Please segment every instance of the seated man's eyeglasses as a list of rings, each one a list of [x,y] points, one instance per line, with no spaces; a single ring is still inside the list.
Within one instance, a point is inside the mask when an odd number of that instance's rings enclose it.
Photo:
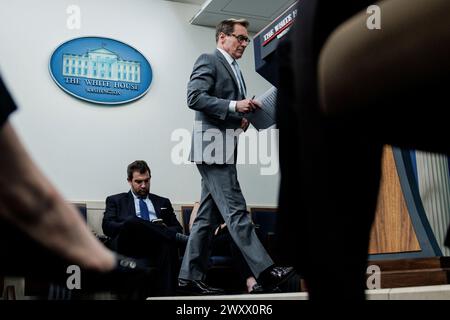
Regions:
[[[245,42],[244,41],[248,43],[252,42],[250,41],[252,40],[247,37],[242,35],[238,35],[238,36],[234,34],[229,34],[234,37],[238,40],[239,43]]]

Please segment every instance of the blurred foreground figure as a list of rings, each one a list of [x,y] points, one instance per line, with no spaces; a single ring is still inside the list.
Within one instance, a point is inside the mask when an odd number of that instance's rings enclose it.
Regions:
[[[299,14],[287,40],[281,43],[278,49],[280,65],[280,80],[278,102],[278,123],[280,130],[280,157],[281,179],[279,203],[280,219],[278,234],[280,238],[280,248],[285,250],[286,262],[291,263],[304,275],[311,299],[364,299],[365,276],[370,232],[376,208],[381,171],[382,148],[384,144],[450,154],[446,130],[448,119],[444,114],[449,99],[446,93],[450,83],[450,2],[445,0],[424,1],[418,0],[389,0],[376,3],[381,11],[381,30],[370,30],[366,23],[369,16],[365,11],[373,1],[334,1],[304,0],[299,3]],[[336,287],[340,291],[337,298],[334,294]]]
[[[81,267],[81,288],[91,292],[117,289],[128,294],[138,289],[131,287],[134,280],[139,279],[142,284],[149,270],[140,269],[133,259],[117,256],[98,241],[89,229],[76,208],[66,202],[54,187],[35,165],[21,143],[8,119],[9,114],[17,108],[0,78],[0,274],[15,276],[28,276],[54,282],[64,287],[68,276],[67,269],[71,264]]]

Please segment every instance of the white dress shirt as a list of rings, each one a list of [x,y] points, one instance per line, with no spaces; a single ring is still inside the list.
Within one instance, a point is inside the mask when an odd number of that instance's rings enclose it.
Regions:
[[[232,65],[235,60],[233,57],[224,50],[220,48],[217,48],[223,55],[229,64],[237,80],[241,77],[237,74],[235,69],[233,65]],[[236,107],[237,101],[230,101],[229,106],[229,111],[236,112]]]
[[[143,199],[147,206],[149,211],[149,216],[151,222],[153,219],[157,219],[156,212],[154,207],[151,201],[148,196],[144,199]],[[131,191],[133,195],[134,199],[135,209],[137,217],[142,218],[141,216],[140,209],[139,201],[140,199],[139,197],[135,195],[133,191]]]

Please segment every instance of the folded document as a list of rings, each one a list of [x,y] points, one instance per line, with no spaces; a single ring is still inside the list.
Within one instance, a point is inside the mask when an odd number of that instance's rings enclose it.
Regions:
[[[263,94],[255,99],[261,103],[261,108],[254,111],[246,115],[246,117],[254,127],[258,130],[266,129],[276,123],[276,111],[277,93],[277,89],[273,86]]]

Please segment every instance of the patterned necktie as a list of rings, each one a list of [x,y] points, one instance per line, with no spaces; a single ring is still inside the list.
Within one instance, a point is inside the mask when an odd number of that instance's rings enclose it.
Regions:
[[[243,82],[242,75],[239,67],[235,59],[232,63],[233,66],[235,70],[237,78],[239,85],[240,92],[245,98],[246,94],[245,89]]]
[[[149,217],[150,215],[147,204],[145,202],[141,197],[139,200],[140,214],[142,219],[149,221],[150,219]]]

